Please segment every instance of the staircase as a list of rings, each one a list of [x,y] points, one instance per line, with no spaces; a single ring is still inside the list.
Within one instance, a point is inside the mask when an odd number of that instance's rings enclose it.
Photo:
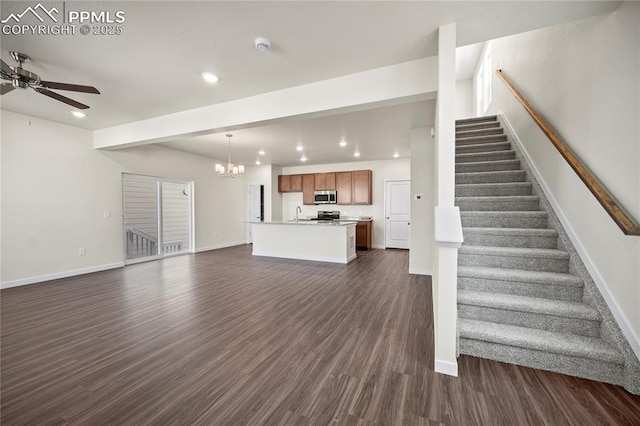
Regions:
[[[456,203],[461,211],[464,241],[459,251],[458,285],[459,353],[616,384],[625,383],[625,357],[620,349],[602,336],[601,314],[593,307],[583,302],[584,280],[570,272],[570,254],[558,248],[558,232],[550,227],[548,213],[541,207],[539,195],[533,193],[532,186],[496,116],[456,121]]]

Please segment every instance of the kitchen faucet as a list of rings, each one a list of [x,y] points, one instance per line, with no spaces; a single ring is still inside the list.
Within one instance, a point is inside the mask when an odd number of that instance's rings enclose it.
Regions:
[[[296,223],[300,222],[299,221],[298,212],[302,213],[301,207],[299,206],[297,206],[296,211]]]

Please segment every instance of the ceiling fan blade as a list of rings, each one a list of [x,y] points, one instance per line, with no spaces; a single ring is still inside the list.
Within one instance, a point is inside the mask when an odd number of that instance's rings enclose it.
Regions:
[[[40,85],[46,88],[51,89],[72,91],[90,93],[97,94],[101,94],[95,87],[89,86],[80,85],[63,83],[58,82],[44,81],[40,81]]]
[[[54,99],[72,106],[79,109],[88,109],[89,106],[76,101],[56,93],[43,88],[33,88],[38,92],[44,95]]]
[[[12,83],[2,83],[0,86],[0,95],[3,95],[15,89]]]
[[[13,69],[2,60],[0,58],[1,66],[1,71],[3,74],[7,74],[12,76],[16,74]]]

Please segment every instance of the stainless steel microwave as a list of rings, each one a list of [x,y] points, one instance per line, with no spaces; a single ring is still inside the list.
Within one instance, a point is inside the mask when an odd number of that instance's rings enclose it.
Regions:
[[[337,204],[337,191],[314,191],[314,204]]]

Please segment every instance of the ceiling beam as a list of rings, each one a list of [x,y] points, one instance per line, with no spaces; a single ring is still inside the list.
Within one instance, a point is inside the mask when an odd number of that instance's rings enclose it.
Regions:
[[[189,137],[263,125],[294,118],[311,118],[401,103],[435,98],[438,86],[438,57],[429,57],[303,85],[194,109],[94,131],[93,142],[95,149],[115,149],[168,141]]]

